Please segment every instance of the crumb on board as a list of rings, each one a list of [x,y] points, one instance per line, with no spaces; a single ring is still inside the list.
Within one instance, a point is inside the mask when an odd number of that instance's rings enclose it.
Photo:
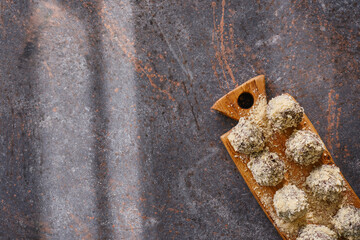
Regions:
[[[254,129],[260,137],[250,145],[250,150],[245,147],[243,151],[236,151],[240,154],[234,156],[243,162],[247,161],[250,154],[260,154],[269,150],[280,147],[281,151],[276,152],[279,156],[285,159],[291,159],[297,165],[295,170],[301,170],[296,175],[296,179],[291,175],[295,172],[287,172],[289,166],[287,161],[285,161],[285,186],[296,185],[297,190],[302,193],[299,196],[300,201],[288,199],[280,202],[286,202],[290,205],[294,205],[293,214],[289,211],[285,214],[277,214],[274,203],[276,200],[271,192],[267,191],[262,191],[268,186],[262,186],[256,178],[253,170],[250,169],[252,164],[247,165],[258,185],[253,188],[254,192],[258,197],[261,203],[267,210],[270,217],[281,232],[291,239],[295,239],[303,229],[311,224],[321,225],[323,229],[327,228],[334,229],[332,219],[341,207],[351,204],[345,193],[342,198],[332,201],[324,201],[324,199],[330,198],[325,191],[325,196],[319,198],[314,192],[316,192],[310,183],[306,184],[306,180],[309,176],[309,171],[304,169],[311,169],[314,163],[318,167],[318,161],[322,154],[326,157],[327,155],[324,144],[318,136],[312,132],[311,124],[302,123],[302,130],[297,130],[291,127],[297,126],[302,120],[304,113],[302,107],[288,95],[281,95],[282,97],[277,99],[281,106],[269,107],[265,96],[259,95],[258,99],[249,112],[249,115],[239,120],[239,124],[234,129],[242,124],[250,129]],[[272,143],[278,141],[276,134],[283,134],[286,130],[290,137],[284,145]],[[233,131],[229,134],[228,139],[235,150],[243,148],[241,147],[236,147],[236,135],[230,136]],[[336,183],[335,188],[342,186],[343,177],[336,176],[335,181],[339,180],[341,183]],[[277,112],[278,115],[272,119],[270,111]],[[294,143],[290,145],[289,139],[294,138],[297,134],[299,139],[293,139]],[[288,113],[291,105],[293,108],[293,113]],[[350,191],[347,187],[341,191]],[[288,102],[279,101],[283,98]],[[249,135],[243,139],[250,139]],[[298,214],[294,209],[299,209]],[[259,138],[264,144],[260,144]],[[273,105],[277,101],[272,101]],[[246,167],[245,172],[249,171]],[[278,113],[283,111],[282,115]]]

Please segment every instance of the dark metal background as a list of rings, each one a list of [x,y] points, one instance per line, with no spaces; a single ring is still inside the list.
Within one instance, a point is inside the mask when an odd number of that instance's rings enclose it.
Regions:
[[[266,74],[268,96],[272,97],[285,92],[292,94],[302,105],[329,149],[338,165],[356,193],[360,194],[359,122],[360,56],[359,44],[360,8],[356,0],[330,1],[235,0],[207,1],[170,1],[12,0],[1,0],[0,5],[0,134],[0,187],[0,239],[281,239],[249,191],[218,137],[236,123],[210,110],[214,101],[241,83],[259,74]]]

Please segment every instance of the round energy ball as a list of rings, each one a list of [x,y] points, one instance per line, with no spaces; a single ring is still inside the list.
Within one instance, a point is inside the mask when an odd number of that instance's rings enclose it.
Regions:
[[[274,207],[276,212],[279,217],[286,221],[290,221],[291,222],[303,216],[306,212],[308,207],[306,193],[298,188],[294,185],[286,185],[275,193],[273,201]]]
[[[304,109],[290,96],[286,94],[281,95],[276,97],[270,100],[267,107],[267,117],[271,126],[276,130],[280,130],[285,129],[291,127],[296,127],[302,120],[304,113]]]
[[[300,231],[300,233],[296,240],[336,240],[337,238],[337,234],[326,226],[310,224],[308,225]]]
[[[300,130],[293,133],[287,141],[286,144],[286,155],[291,159],[297,163],[301,165],[309,165],[314,163],[318,161],[322,154],[325,149],[324,145],[319,137],[314,133],[308,130]]]
[[[236,152],[247,154],[249,154],[263,150],[264,146],[265,146],[264,137],[263,133],[260,127],[259,127],[251,121],[241,117],[238,123],[232,130],[228,137],[230,143]]]
[[[352,206],[348,206],[346,207],[342,207],[333,218],[332,221],[333,224],[335,229],[338,233],[339,234],[347,239],[352,240],[359,240],[360,238],[360,209],[356,208]]]
[[[339,199],[340,195],[345,189],[345,183],[343,178],[340,173],[340,169],[338,167],[329,165],[323,165],[313,170],[307,178],[306,181],[307,186],[309,186],[314,195],[318,198],[325,201],[334,202]]]
[[[251,171],[257,183],[262,186],[275,186],[283,180],[285,169],[285,165],[283,161],[279,157],[276,153],[272,153],[267,151],[264,151],[258,154],[251,155],[249,163],[247,165]]]

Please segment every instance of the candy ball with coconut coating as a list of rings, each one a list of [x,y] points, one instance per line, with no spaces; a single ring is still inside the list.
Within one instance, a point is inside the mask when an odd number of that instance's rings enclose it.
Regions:
[[[256,154],[251,155],[249,163],[247,165],[251,171],[256,181],[259,185],[266,186],[275,186],[283,180],[285,169],[285,165],[283,161],[279,157],[276,153],[272,153],[267,151],[263,151],[262,153]]]
[[[232,130],[228,137],[228,139],[235,151],[240,153],[249,154],[263,150],[265,145],[263,133],[260,127],[259,127],[254,123],[244,118],[240,118],[238,123]]]
[[[360,209],[356,208],[352,206],[348,206],[346,207],[342,207],[333,218],[332,221],[333,224],[335,229],[338,233],[339,234],[347,239],[352,240],[359,240],[360,238]]]
[[[337,238],[337,234],[326,226],[310,224],[308,225],[300,231],[300,233],[296,240],[336,240]]]
[[[292,160],[301,165],[309,165],[314,163],[318,161],[322,154],[325,149],[324,145],[319,137],[314,133],[308,130],[300,130],[293,133],[287,141],[286,144],[286,155]]]
[[[323,165],[313,170],[307,178],[306,183],[310,188],[313,193],[317,198],[325,201],[334,202],[338,200],[341,194],[345,189],[345,183],[343,178],[340,173],[340,169],[338,167],[329,165]]]
[[[286,94],[281,95],[276,97],[270,100],[268,104],[267,111],[267,116],[270,124],[274,130],[280,130],[285,129],[291,127],[296,127],[302,120],[304,113],[304,109],[290,96]]]
[[[279,217],[286,221],[290,221],[291,222],[301,217],[306,213],[308,206],[307,200],[306,193],[298,188],[294,185],[287,185],[277,191],[274,196],[273,202],[276,213]]]

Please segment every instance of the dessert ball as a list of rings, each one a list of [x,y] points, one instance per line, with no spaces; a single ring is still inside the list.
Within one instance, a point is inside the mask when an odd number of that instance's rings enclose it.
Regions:
[[[298,188],[294,185],[286,185],[275,193],[273,201],[276,212],[279,217],[286,221],[290,221],[291,222],[303,216],[306,212],[308,207],[306,193]]]
[[[268,104],[267,111],[267,115],[270,125],[276,130],[280,130],[285,129],[291,127],[296,127],[302,120],[304,113],[304,109],[290,96],[286,94],[281,95],[276,97],[270,100]]]
[[[251,171],[256,181],[259,185],[266,186],[275,186],[283,180],[285,169],[285,165],[283,161],[279,157],[276,153],[272,153],[267,151],[263,151],[262,153],[256,154],[251,155],[249,163],[247,165]]]
[[[296,240],[336,240],[337,238],[337,234],[326,226],[310,224],[308,225],[300,231],[300,233]]]
[[[360,209],[356,208],[352,206],[348,206],[340,209],[337,214],[333,217],[332,222],[334,226],[334,227],[338,234],[350,240],[359,240],[360,238]]]
[[[240,153],[249,154],[263,150],[265,145],[263,133],[261,129],[255,124],[249,120],[245,119],[246,118],[241,118],[238,123],[233,129],[229,135],[228,138],[235,151]]]
[[[314,133],[308,130],[300,130],[293,133],[287,141],[286,144],[286,155],[291,159],[297,163],[303,165],[309,165],[317,162],[320,158],[325,148],[320,138]]]
[[[345,183],[343,178],[340,173],[340,169],[338,167],[329,165],[323,165],[313,170],[307,178],[306,181],[307,186],[309,186],[314,195],[318,198],[325,201],[334,202],[340,198],[341,194],[345,189]]]

